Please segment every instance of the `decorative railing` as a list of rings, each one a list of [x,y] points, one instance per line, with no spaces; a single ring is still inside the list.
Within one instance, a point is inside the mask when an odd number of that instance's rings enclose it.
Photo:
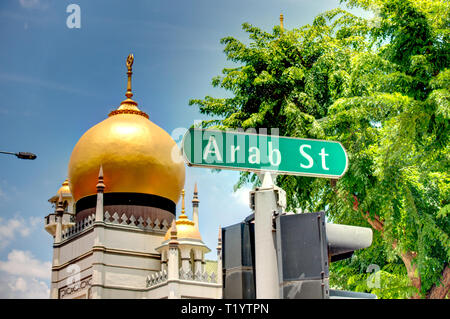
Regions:
[[[72,237],[80,233],[86,229],[91,227],[92,226],[94,221],[95,221],[95,216],[96,215],[92,214],[82,220],[75,223],[75,225],[67,229],[62,232],[62,239],[67,239]]]
[[[143,230],[156,230],[167,231],[169,224],[165,219],[161,221],[157,218],[152,221],[149,217],[144,220],[141,215],[137,220],[136,217],[132,215],[129,217],[125,214],[120,215],[116,212],[111,216],[107,210],[104,215],[104,220],[106,223],[115,224],[121,225],[132,226],[139,228]]]
[[[193,274],[192,270],[185,271],[180,267],[179,274],[179,280],[192,281],[208,283],[217,283],[217,275],[213,272],[209,275],[206,271],[202,272],[198,271],[197,273]],[[166,270],[163,270],[154,274],[147,276],[146,281],[146,287],[149,288],[158,285],[167,281],[168,279],[168,274]]]
[[[185,271],[181,268],[180,267],[179,273],[179,277],[181,280],[185,280],[212,283],[217,283],[217,277],[215,273],[213,271],[210,275],[206,271],[200,272],[202,271],[198,271],[194,274],[191,270]]]
[[[167,276],[167,272],[166,270],[162,270],[161,272],[155,273],[151,275],[147,276],[146,280],[146,284],[147,288],[154,286],[167,281],[168,277]]]
[[[49,225],[50,224],[56,224],[57,222],[57,217],[55,213],[51,213],[44,218],[44,222],[45,226]],[[64,214],[63,217],[63,224],[75,223],[75,216],[70,214]]]
[[[56,222],[56,214],[53,213],[48,215],[45,218],[44,225],[46,226],[50,224],[55,224]]]
[[[142,230],[153,231],[167,231],[169,224],[165,219],[161,221],[157,218],[152,221],[149,217],[145,220],[141,217],[137,218],[132,215],[129,217],[125,214],[120,215],[116,212],[111,216],[107,210],[104,214],[104,222],[110,224],[114,224],[121,225],[130,226],[138,228]],[[84,230],[92,226],[95,221],[95,213],[90,215],[81,221],[75,223],[75,225],[63,231],[62,235],[62,239],[67,239],[72,237],[78,234]],[[50,215],[45,218],[46,225],[56,221],[55,215]],[[74,216],[70,216],[70,222],[74,222]]]

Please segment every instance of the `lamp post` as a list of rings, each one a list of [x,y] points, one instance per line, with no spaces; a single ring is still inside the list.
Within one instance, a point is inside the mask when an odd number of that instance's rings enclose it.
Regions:
[[[5,154],[14,155],[19,158],[21,159],[25,159],[32,160],[36,159],[38,157],[34,154],[29,152],[20,152],[16,153],[0,151],[0,153]]]

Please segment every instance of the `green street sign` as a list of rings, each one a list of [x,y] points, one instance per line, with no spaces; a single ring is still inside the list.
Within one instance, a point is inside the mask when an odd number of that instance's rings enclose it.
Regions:
[[[247,133],[232,131],[221,131],[190,128],[183,137],[182,146],[183,155],[188,166],[194,166],[257,172],[271,172],[282,175],[296,175],[329,178],[339,178],[344,175],[348,167],[348,158],[346,152],[341,143],[333,141],[295,138]]]

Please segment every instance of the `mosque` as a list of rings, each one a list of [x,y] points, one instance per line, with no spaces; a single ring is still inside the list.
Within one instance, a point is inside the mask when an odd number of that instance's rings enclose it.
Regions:
[[[68,166],[68,177],[57,192],[49,201],[56,209],[45,218],[45,230],[54,237],[50,298],[58,299],[107,298],[222,298],[222,275],[221,236],[219,231],[216,263],[205,260],[205,254],[211,250],[203,243],[199,228],[199,202],[196,184],[192,201],[192,221],[186,215],[184,186],[185,180],[185,165],[175,141],[161,128],[149,120],[149,116],[138,108],[138,104],[132,98],[131,82],[133,58],[131,54],[127,58],[128,78],[126,99],[101,122],[91,128],[79,139],[72,152]],[[181,215],[176,220],[176,204],[181,197]]]

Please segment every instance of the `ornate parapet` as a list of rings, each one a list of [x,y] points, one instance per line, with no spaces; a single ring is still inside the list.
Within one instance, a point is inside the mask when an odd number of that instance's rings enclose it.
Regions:
[[[149,218],[145,220],[141,217],[137,218],[132,215],[128,218],[126,214],[119,215],[116,211],[112,216],[107,210],[104,214],[104,223],[112,225],[118,225],[130,227],[140,229],[146,231],[155,231],[166,232],[168,228],[168,223],[165,219],[161,221],[157,218],[154,221]],[[82,220],[75,223],[73,226],[66,229],[62,232],[62,240],[67,240],[76,236],[82,232],[92,227],[95,221],[95,213],[88,216]],[[55,215],[48,215],[45,220],[46,226],[56,224]],[[73,217],[71,216],[71,217],[73,221]]]
[[[194,274],[191,270],[187,271],[185,271],[181,268],[180,267],[179,276],[180,280],[184,280],[201,282],[212,283],[216,283],[217,281],[217,277],[215,273],[213,271],[210,275],[205,271],[202,272],[198,271]]]
[[[95,219],[95,215],[93,214],[80,221],[76,223],[72,227],[68,228],[62,232],[62,240],[67,240],[74,237],[80,233],[92,227],[93,223]]]
[[[222,285],[217,282],[217,277],[215,273],[199,272],[193,275],[192,271],[184,271],[183,269],[179,269],[179,278],[175,279],[169,279],[166,271],[164,270],[148,276],[146,280],[147,292],[144,294],[145,298],[167,298],[171,299],[186,298],[195,298],[218,299],[222,298]]]
[[[146,281],[146,287],[149,288],[167,282],[168,276],[167,272],[166,270],[162,270],[161,272],[155,273],[151,275],[147,276]]]
[[[120,215],[116,212],[111,215],[107,210],[104,215],[104,222],[110,224],[114,224],[134,227],[138,228],[142,230],[153,231],[163,231],[163,232],[167,231],[169,225],[166,219],[160,221],[157,217],[155,220],[151,220],[149,217],[144,220],[141,216],[137,219],[133,214],[129,217],[125,214]]]
[[[205,270],[202,274],[199,270],[195,275],[191,270],[185,272],[181,267],[179,273],[179,280],[184,281],[189,281],[207,283],[217,283],[217,275],[213,272],[209,275]],[[168,279],[167,270],[162,270],[162,271],[155,273],[146,277],[146,288],[153,288],[162,284],[167,284]]]
[[[51,213],[44,218],[44,227],[47,232],[53,236],[55,236],[56,230],[57,219],[57,215],[55,213]],[[74,215],[70,214],[63,214],[62,225],[63,230],[67,229],[71,227],[75,224],[75,220]]]

